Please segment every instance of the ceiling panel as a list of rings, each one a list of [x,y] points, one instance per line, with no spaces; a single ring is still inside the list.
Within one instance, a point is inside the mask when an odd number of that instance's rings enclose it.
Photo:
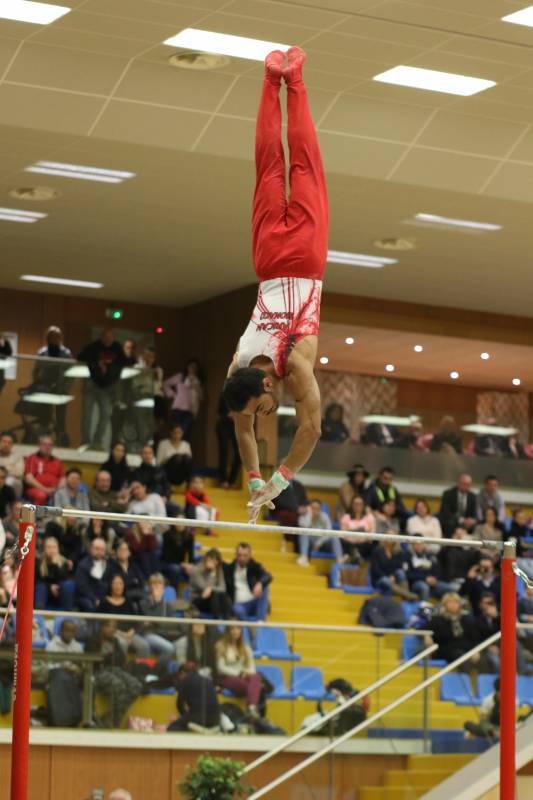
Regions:
[[[149,40],[131,39],[110,35],[103,35],[89,31],[66,28],[60,28],[55,26],[44,26],[32,39],[32,42],[53,47],[63,47],[81,52],[85,51],[95,53],[101,53],[117,57],[132,58],[144,52],[150,45]]]
[[[454,113],[450,111],[439,111],[426,128],[418,140],[418,144],[471,153],[504,157],[510,148],[526,130],[526,126],[500,120],[493,119],[490,125],[478,117]]]
[[[322,131],[319,138],[326,171],[330,172],[365,177],[379,178],[384,179],[404,153],[407,146],[399,144],[387,143],[328,133]]]
[[[190,111],[181,111],[152,105],[149,116],[141,104],[111,100],[94,131],[94,135],[103,138],[116,139],[132,143],[178,149],[189,149],[207,121],[206,114]]]
[[[444,32],[421,27],[409,27],[402,24],[375,19],[368,19],[358,16],[348,17],[337,30],[342,33],[373,40],[385,41],[396,44],[400,42],[404,45],[412,45],[418,47],[431,48],[443,43],[449,39],[449,35]]]
[[[211,123],[196,147],[197,152],[238,159],[252,159],[254,150],[255,120],[248,120],[215,118]]]
[[[436,182],[444,189],[448,189],[454,191],[477,192],[483,183],[494,169],[494,162],[490,160],[438,150],[431,150],[420,148],[413,148],[394,174],[395,181],[430,186],[434,186]]]
[[[321,128],[338,131],[371,138],[377,137],[398,142],[410,142],[429,118],[431,112],[427,109],[418,107],[377,101],[354,95],[345,95],[340,97],[322,122]]]
[[[280,23],[298,26],[304,23],[306,27],[322,30],[338,24],[344,20],[345,16],[341,13],[337,13],[318,8],[314,9],[307,7],[303,10],[295,5],[278,2],[270,2],[270,0],[233,0],[233,2],[224,5],[224,13],[228,14],[254,18],[261,20],[270,20]],[[356,10],[355,2],[352,10]]]
[[[19,45],[19,43],[13,39],[4,39],[0,38],[0,77],[9,64]]]
[[[203,6],[195,7],[195,3],[177,3],[159,2],[155,0],[130,0],[126,3],[122,0],[89,0],[83,7],[83,12],[103,15],[110,18],[115,17],[151,24],[177,26],[176,33],[180,26],[189,26],[204,15],[205,11],[215,9],[223,4],[222,0],[205,1]]]
[[[5,85],[0,85],[0,124],[5,124],[38,129],[83,135],[88,131],[92,122],[102,105],[102,99],[43,89]]]
[[[533,202],[533,165],[506,163],[501,168],[495,176],[490,182],[484,193],[490,195],[498,196],[529,203]]]
[[[413,59],[421,54],[424,48],[419,46],[404,45],[399,42],[393,43],[387,41],[369,40],[362,37],[350,36],[335,32],[325,32],[313,39],[312,44],[312,49],[348,57],[378,61],[388,64],[395,64],[404,63]]]
[[[222,114],[230,114],[241,117],[247,117],[255,121],[257,113],[261,91],[261,81],[242,77],[236,83],[218,111]],[[335,97],[333,92],[311,87],[307,90],[310,106],[314,119],[320,119]],[[281,94],[281,107],[284,118],[286,118],[286,94],[284,90]]]
[[[483,17],[474,14],[464,13],[460,10],[454,10],[448,4],[443,2],[440,8],[424,2],[419,3],[403,2],[399,0],[389,0],[382,3],[372,10],[372,16],[382,17],[388,20],[396,20],[405,24],[420,25],[425,25],[431,28],[440,28],[448,31],[465,32],[473,31],[482,25],[485,20]],[[463,9],[469,7],[464,3],[460,3]]]

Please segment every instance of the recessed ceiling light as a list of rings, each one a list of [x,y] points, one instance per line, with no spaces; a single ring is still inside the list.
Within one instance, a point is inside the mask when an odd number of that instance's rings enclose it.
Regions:
[[[321,356],[319,360],[321,364],[325,365],[329,363],[329,358],[325,356]]]
[[[103,288],[104,284],[97,282],[71,279],[55,277],[36,275],[25,274],[20,276],[20,280],[31,282],[62,285],[76,287],[99,289]]]
[[[495,86],[496,82],[452,73],[408,66],[400,65],[374,77],[375,81],[432,91],[464,96],[469,96]]]
[[[502,20],[508,22],[529,27],[533,27],[533,6],[529,6],[525,8],[503,17]]]
[[[327,261],[331,263],[351,265],[372,268],[381,268],[389,264],[397,264],[398,260],[385,257],[354,253],[332,250],[328,250]]]
[[[2,208],[0,206],[0,220],[23,223],[34,223],[41,219],[47,217],[47,214],[38,212],[28,211],[18,209]]]
[[[513,378],[512,380],[512,384],[516,386],[522,385],[521,384],[521,379],[519,378]]]
[[[490,354],[486,352],[482,352],[480,355],[481,359],[484,360],[489,360],[490,358]]]
[[[450,378],[454,380],[458,379],[459,377],[459,372],[455,371],[451,371],[453,372],[450,372]]]
[[[354,339],[353,337],[348,337],[345,339],[345,343],[348,345],[353,345],[355,340]]]
[[[423,351],[424,349],[422,345],[417,344],[417,345],[414,346],[413,350],[418,353],[424,352]]]
[[[273,50],[286,51],[291,45],[277,43],[256,39],[190,28],[183,30],[178,34],[164,41],[163,44],[186,49],[215,53],[251,60],[264,61],[265,57]]]
[[[26,167],[25,171],[35,173],[85,180],[116,184],[135,177],[136,173],[106,169],[97,167],[93,167],[56,162],[44,161],[39,161],[34,164]]]
[[[446,217],[438,215],[423,213],[416,213],[414,219],[420,222],[424,222],[436,225],[440,225],[448,227],[454,227],[465,228],[488,231],[494,231],[501,230],[502,226],[497,224],[480,222]]]
[[[39,24],[49,24],[73,10],[71,8],[39,2],[34,2],[30,0],[2,0],[0,7],[0,18],[17,21]]]
[[[392,372],[395,370],[395,366],[392,364],[388,364],[385,366],[385,370],[388,372]]]

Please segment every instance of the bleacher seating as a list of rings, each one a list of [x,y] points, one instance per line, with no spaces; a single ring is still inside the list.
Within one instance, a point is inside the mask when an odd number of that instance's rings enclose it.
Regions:
[[[473,692],[469,673],[458,673],[452,672],[443,676],[440,680],[440,698],[445,701],[453,702],[457,705],[468,706],[476,706],[480,705],[480,699]]]
[[[289,661],[300,661],[300,655],[293,653],[289,647],[285,630],[281,628],[257,628],[256,639],[254,650],[254,657],[259,658],[266,657],[270,659]]]
[[[290,692],[285,685],[282,671],[280,667],[273,665],[258,664],[257,671],[263,675],[274,687],[268,696],[271,699],[294,699],[295,697],[294,693]]]
[[[321,700],[328,697],[325,687],[321,669],[316,667],[298,666],[294,666],[291,672],[291,691],[297,696],[310,700]]]

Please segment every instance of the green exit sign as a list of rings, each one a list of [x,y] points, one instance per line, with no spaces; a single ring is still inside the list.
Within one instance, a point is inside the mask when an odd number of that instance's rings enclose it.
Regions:
[[[114,308],[110,308],[106,309],[106,317],[110,319],[117,320],[121,319],[123,316],[123,311],[122,309]]]

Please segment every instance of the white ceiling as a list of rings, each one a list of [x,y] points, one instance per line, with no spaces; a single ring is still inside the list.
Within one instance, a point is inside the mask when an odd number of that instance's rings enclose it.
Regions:
[[[416,237],[417,249],[399,255],[400,264],[378,270],[332,265],[328,268],[326,290],[530,316],[533,182],[533,30],[501,22],[501,17],[528,4],[511,0],[286,0],[57,0],[75,10],[46,27],[0,20],[0,206],[46,211],[50,217],[31,226],[0,222],[0,285],[17,287],[21,271],[102,280],[107,298],[181,305],[252,283],[249,219],[253,177],[253,134],[262,70],[259,63],[234,59],[222,70],[202,73],[173,69],[167,62],[174,51],[160,42],[188,26],[305,46],[308,53],[306,76],[328,176],[332,216],[330,246],[335,249],[378,254],[373,241],[383,237]],[[372,82],[372,76],[401,63],[496,80],[497,86],[476,96],[463,98]],[[137,172],[138,177],[119,186],[27,174],[23,167],[41,158]],[[478,235],[413,227],[405,223],[417,211],[498,223],[504,230]],[[63,197],[45,205],[10,199],[9,189],[38,184],[59,188]]]

